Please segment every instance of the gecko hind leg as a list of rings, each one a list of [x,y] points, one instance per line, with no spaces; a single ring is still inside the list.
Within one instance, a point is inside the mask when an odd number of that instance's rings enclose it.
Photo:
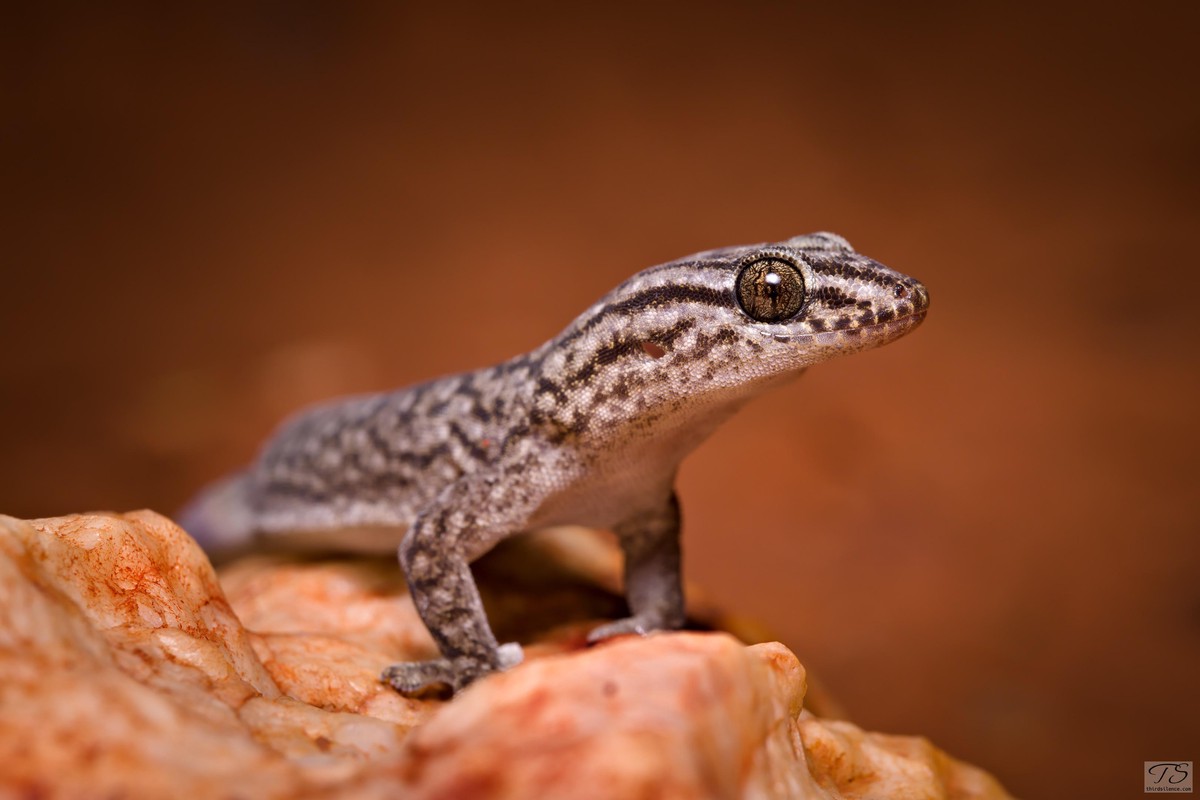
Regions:
[[[382,672],[381,679],[402,693],[415,693],[428,686],[445,683],[457,692],[456,678],[457,672],[452,663],[446,658],[426,661],[394,664],[389,666]]]
[[[393,665],[383,673],[382,679],[401,691],[411,692],[433,683],[448,683],[456,692],[482,676],[514,666],[522,660],[522,649],[516,644],[500,645],[491,630],[462,543],[474,539],[477,546],[481,538],[479,529],[465,523],[466,516],[436,509],[419,517],[406,534],[398,553],[414,605],[442,655],[441,659]],[[455,485],[445,492],[453,500],[452,490],[469,491],[470,485]],[[484,527],[488,531],[504,530],[498,524]]]
[[[474,662],[463,659],[454,660],[442,658],[425,661],[393,664],[386,668],[381,675],[382,680],[400,692],[412,694],[434,684],[446,684],[455,692],[459,691],[476,676],[471,668]],[[499,670],[506,670],[522,662],[523,658],[523,651],[519,644],[511,642],[500,645],[497,650],[499,658]]]

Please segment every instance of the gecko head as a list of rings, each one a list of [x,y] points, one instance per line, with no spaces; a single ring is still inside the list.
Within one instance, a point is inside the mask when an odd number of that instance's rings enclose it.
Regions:
[[[640,415],[675,398],[707,396],[719,401],[749,395],[768,384],[783,381],[817,362],[886,344],[913,330],[924,319],[929,300],[923,284],[856,252],[845,239],[831,233],[814,233],[779,242],[711,250],[644,270],[620,285],[576,320],[560,338],[571,364],[563,364],[566,377],[584,377],[594,401],[636,399]]]
[[[844,238],[830,233],[817,233],[793,238],[781,243],[729,249],[706,254],[717,260],[712,271],[726,294],[725,308],[719,316],[748,344],[757,342],[764,349],[750,348],[779,370],[791,371],[834,357],[881,346],[913,330],[924,318],[929,302],[927,289],[920,282],[856,252]],[[730,310],[727,296],[731,286],[736,308]],[[716,265],[726,261],[724,270]]]

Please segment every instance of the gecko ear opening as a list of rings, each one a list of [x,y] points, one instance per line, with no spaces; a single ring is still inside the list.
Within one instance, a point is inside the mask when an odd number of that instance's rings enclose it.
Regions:
[[[657,359],[661,358],[666,354],[666,350],[662,347],[655,343],[650,341],[643,341],[641,344],[641,349],[652,358]]]

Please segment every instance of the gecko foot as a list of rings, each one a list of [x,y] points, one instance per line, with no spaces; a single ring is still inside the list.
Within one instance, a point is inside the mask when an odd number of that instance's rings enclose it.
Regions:
[[[653,632],[671,627],[659,620],[655,620],[645,616],[633,616],[599,626],[591,631],[587,638],[588,644],[594,644],[607,639],[624,635],[635,635],[644,636]]]
[[[461,658],[452,660],[442,659],[394,664],[386,668],[380,678],[401,693],[411,694],[436,684],[449,685],[453,691],[457,692],[475,680],[494,671],[504,671],[520,663],[523,659],[523,651],[518,643],[506,643],[497,649],[498,665],[493,667],[473,659]]]

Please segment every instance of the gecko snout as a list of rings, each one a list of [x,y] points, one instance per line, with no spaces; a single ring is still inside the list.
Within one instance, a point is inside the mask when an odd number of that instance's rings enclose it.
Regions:
[[[929,294],[924,284],[915,279],[907,277],[895,285],[892,292],[900,316],[910,316],[923,315],[929,307]]]
[[[912,280],[912,290],[915,296],[913,301],[917,310],[923,311],[927,309],[929,305],[929,294],[924,284],[916,280]]]

